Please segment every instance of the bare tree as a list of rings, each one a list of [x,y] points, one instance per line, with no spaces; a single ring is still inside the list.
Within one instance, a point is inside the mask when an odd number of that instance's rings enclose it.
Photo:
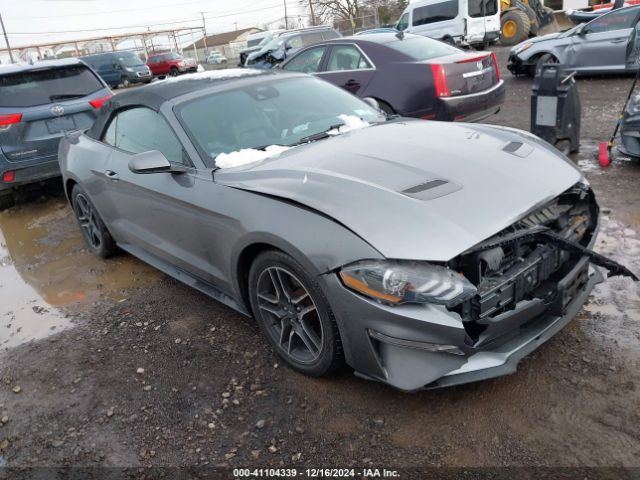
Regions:
[[[356,20],[359,16],[360,11],[366,0],[309,0],[309,6],[314,13],[315,20],[320,19],[325,20],[336,17],[340,19],[348,20],[354,29],[356,26]]]

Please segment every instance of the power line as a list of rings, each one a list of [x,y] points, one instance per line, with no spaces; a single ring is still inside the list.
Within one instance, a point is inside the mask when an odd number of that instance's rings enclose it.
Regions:
[[[188,22],[196,22],[200,19],[185,19],[179,21],[165,22],[141,25],[135,25],[120,27],[97,28],[76,30],[40,32],[7,32],[7,34],[11,36],[22,35],[48,35],[55,34],[82,33],[96,31],[109,31],[122,30],[134,28],[146,28],[150,26],[181,24]],[[279,4],[270,6],[254,9],[210,16],[204,18],[212,20],[250,13],[253,13],[278,8],[282,8],[282,4]],[[188,28],[196,28],[194,27],[185,27]]]

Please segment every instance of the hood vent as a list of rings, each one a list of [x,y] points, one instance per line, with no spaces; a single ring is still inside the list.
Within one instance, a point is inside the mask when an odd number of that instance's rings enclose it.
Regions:
[[[522,142],[512,141],[501,149],[506,152],[522,158],[526,157],[534,151],[534,148],[530,145],[526,144]]]
[[[447,180],[440,179],[430,180],[405,189],[399,192],[407,196],[421,200],[428,200],[440,197],[461,189],[462,187]]]

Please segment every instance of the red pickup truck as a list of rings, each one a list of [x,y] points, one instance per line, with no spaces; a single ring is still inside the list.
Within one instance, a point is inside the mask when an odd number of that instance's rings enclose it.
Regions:
[[[148,56],[147,64],[153,75],[167,75],[176,76],[182,73],[197,71],[197,64],[195,60],[191,58],[185,57],[175,52],[165,52],[167,53],[155,54]]]

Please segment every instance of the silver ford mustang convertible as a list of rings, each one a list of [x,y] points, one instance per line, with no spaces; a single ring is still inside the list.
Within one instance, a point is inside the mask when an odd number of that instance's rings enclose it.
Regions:
[[[254,317],[273,348],[292,368],[312,376],[327,375],[347,363],[357,374],[407,391],[457,384],[514,372],[519,360],[558,332],[576,313],[601,277],[597,264],[613,274],[634,275],[625,268],[589,250],[598,229],[598,205],[582,174],[557,150],[526,132],[483,125],[443,123],[384,116],[375,106],[321,80],[300,74],[229,70],[167,80],[116,95],[103,108],[91,131],[66,137],[60,144],[59,158],[65,189],[89,248],[102,258],[114,254],[118,247],[246,315]]]

